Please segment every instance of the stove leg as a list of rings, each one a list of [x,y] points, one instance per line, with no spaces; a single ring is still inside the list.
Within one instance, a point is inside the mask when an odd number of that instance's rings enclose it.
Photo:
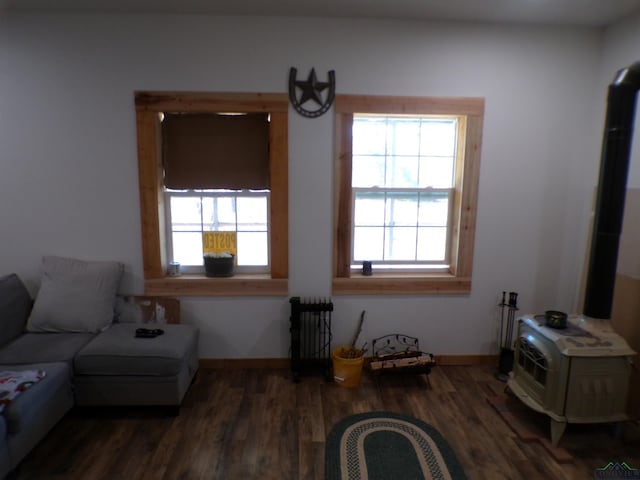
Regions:
[[[560,440],[566,428],[567,422],[565,421],[557,421],[551,418],[550,422],[551,430],[551,442],[553,447],[557,447]]]

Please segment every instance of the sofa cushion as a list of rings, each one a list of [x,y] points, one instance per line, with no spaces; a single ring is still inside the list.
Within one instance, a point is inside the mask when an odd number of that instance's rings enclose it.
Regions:
[[[20,395],[24,393],[29,388],[44,378],[46,372],[39,370],[17,370],[14,368],[7,370],[0,369],[0,414],[13,401]]]
[[[74,361],[75,375],[104,375],[173,376],[179,373],[187,360],[197,348],[198,330],[193,326],[181,324],[168,324],[158,325],[165,333],[153,338],[136,338],[135,333],[137,328],[150,328],[150,324],[124,324],[114,323],[105,331],[100,334],[80,351]]]
[[[36,418],[48,415],[46,411],[57,410],[51,402],[61,402],[71,405],[68,399],[72,398],[69,366],[64,363],[42,363],[7,367],[0,365],[0,370],[42,370],[47,373],[44,378],[32,386],[12,401],[7,407],[3,413],[7,423],[8,433],[16,433],[20,431]]]
[[[5,476],[11,469],[11,461],[9,456],[8,445],[6,440],[7,434],[6,420],[0,415],[0,478],[5,478]]]
[[[16,274],[12,274],[0,277],[0,346],[4,345],[20,335],[23,331],[32,306],[32,300],[24,284]]]
[[[0,364],[13,365],[46,362],[65,362],[71,366],[72,361],[77,352],[95,336],[93,334],[81,333],[25,333],[13,341],[0,349]]]
[[[86,261],[68,258],[48,256],[43,258],[41,287],[36,297],[35,303],[27,324],[27,330],[34,332],[83,332],[96,333],[107,327],[113,321],[115,299],[124,267],[120,262],[97,261]]]

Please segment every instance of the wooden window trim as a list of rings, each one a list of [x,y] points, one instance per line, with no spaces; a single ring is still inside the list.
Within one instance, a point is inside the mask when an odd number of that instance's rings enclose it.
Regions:
[[[471,291],[481,146],[484,111],[484,98],[396,97],[348,95],[337,95],[335,99],[335,127],[336,149],[334,175],[335,188],[334,235],[334,266],[332,288],[335,295],[390,294],[405,294],[444,293],[463,294]],[[458,147],[458,161],[463,167],[457,170],[456,187],[454,197],[454,216],[451,239],[451,266],[448,273],[375,273],[371,276],[351,275],[352,213],[351,209],[352,147],[351,127],[356,113],[366,114],[449,115],[459,116],[459,138],[465,142]]]
[[[288,99],[286,94],[148,92],[136,92],[135,97],[138,149],[138,159],[143,261],[146,295],[168,296],[261,295],[288,295]],[[166,274],[167,267],[164,220],[164,200],[162,182],[160,112],[174,112],[208,113],[223,112],[267,112],[271,114],[270,134],[270,175],[271,183],[270,206],[270,238],[271,274],[237,275],[230,278],[208,278],[203,275],[186,275],[171,277]]]

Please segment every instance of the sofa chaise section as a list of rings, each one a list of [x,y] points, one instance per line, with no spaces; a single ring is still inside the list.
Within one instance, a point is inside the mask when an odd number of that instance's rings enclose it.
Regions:
[[[115,323],[110,328],[103,332],[78,352],[74,361],[74,382],[76,390],[76,401],[79,406],[118,405],[158,405],[179,407],[186,392],[191,383],[198,368],[197,344],[198,340],[198,330],[191,325],[175,324],[158,325],[164,333],[152,338],[136,338],[136,330],[149,325],[139,324]]]

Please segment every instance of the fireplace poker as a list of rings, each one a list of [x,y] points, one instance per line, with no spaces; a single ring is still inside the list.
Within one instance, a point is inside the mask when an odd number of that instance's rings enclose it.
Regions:
[[[507,348],[512,348],[513,327],[514,329],[515,312],[518,310],[517,305],[517,298],[518,294],[515,292],[509,292],[509,302],[508,306],[509,308],[507,324]]]
[[[504,323],[504,312],[506,304],[505,301],[505,296],[506,292],[504,290],[502,293],[502,300],[500,304],[499,305],[501,309],[500,314],[500,347],[504,347],[505,341],[503,337]]]
[[[507,328],[505,348],[511,349],[511,345],[513,316],[513,292],[509,292],[508,314],[507,317]]]
[[[511,345],[512,341],[513,332],[517,298],[517,293],[513,292],[509,292],[508,303],[506,299],[506,292],[502,291],[502,300],[499,305],[501,310],[500,341],[501,345],[497,371],[496,376],[500,381],[507,382],[513,366],[514,352]],[[506,325],[504,316],[505,308],[507,308],[507,314]]]

